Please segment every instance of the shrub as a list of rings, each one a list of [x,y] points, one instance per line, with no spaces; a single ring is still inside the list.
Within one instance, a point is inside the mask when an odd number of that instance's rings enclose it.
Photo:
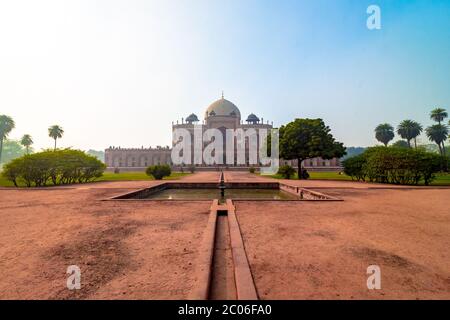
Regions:
[[[410,148],[410,147],[406,141],[404,140],[399,140],[397,141],[391,145],[391,147],[404,148]]]
[[[366,173],[363,169],[363,167],[366,162],[366,158],[364,154],[364,153],[346,159],[342,163],[344,167],[344,173],[352,178],[353,181],[355,179],[359,181],[364,181],[366,177]]]
[[[310,176],[307,170],[305,169],[303,169],[301,173],[302,177],[302,179],[306,180],[309,179]]]
[[[284,165],[280,167],[279,166],[278,174],[282,176],[282,177],[286,179],[290,179],[295,173],[296,172],[294,168],[289,165]]]
[[[115,167],[114,170],[114,174],[119,174],[120,173],[120,169],[117,167]]]
[[[23,156],[12,161],[5,165],[2,175],[9,180],[13,182],[18,187],[19,181],[23,183],[28,187],[34,186],[38,187],[47,185],[50,181],[55,185],[61,184],[89,182],[102,175],[106,167],[103,163],[93,156],[86,155],[83,151],[67,149],[53,151],[45,151]]]
[[[2,175],[8,180],[12,182],[17,188],[18,186],[18,179],[20,178],[21,168],[23,165],[23,160],[21,159],[17,159],[10,162],[3,167]]]
[[[160,180],[165,177],[171,175],[171,169],[169,165],[152,165],[154,166],[149,166],[146,170],[146,174],[150,176],[153,176],[156,180]]]
[[[249,169],[249,173],[254,174],[256,171],[255,167],[250,167]]]
[[[416,185],[423,180],[426,186],[434,179],[434,174],[440,171],[443,161],[448,161],[439,155],[421,150],[410,149],[395,147],[374,147],[368,149],[361,155],[350,158],[343,161],[344,168],[344,172],[353,179],[384,183],[412,185]]]
[[[189,165],[189,170],[191,173],[195,173],[196,168],[195,165],[191,165],[190,167]]]

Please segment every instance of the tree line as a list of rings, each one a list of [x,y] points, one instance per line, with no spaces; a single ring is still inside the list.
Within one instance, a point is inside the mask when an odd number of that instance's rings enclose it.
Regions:
[[[446,155],[445,142],[449,135],[449,131],[448,127],[443,121],[449,116],[445,109],[441,108],[435,108],[430,113],[430,119],[438,123],[429,126],[425,129],[425,132],[429,140],[437,144],[439,151],[442,156]],[[413,120],[403,120],[397,127],[397,133],[403,140],[410,149],[412,146],[412,140],[414,143],[414,147],[417,148],[417,137],[422,133],[424,129],[421,124]],[[394,127],[388,123],[379,124],[375,129],[375,138],[386,146],[395,137]],[[396,146],[402,146],[402,142],[397,141]]]
[[[15,127],[15,122],[10,116],[4,115],[0,115],[0,164],[2,160],[2,154],[4,141],[5,141],[10,133]],[[53,125],[48,128],[48,134],[54,141],[54,150],[58,149],[57,148],[57,140],[63,137],[64,131],[62,127],[58,125]],[[20,140],[20,144],[24,146],[26,150],[26,154],[29,154],[31,150],[31,146],[32,146],[34,142],[32,136],[29,134],[24,134]]]

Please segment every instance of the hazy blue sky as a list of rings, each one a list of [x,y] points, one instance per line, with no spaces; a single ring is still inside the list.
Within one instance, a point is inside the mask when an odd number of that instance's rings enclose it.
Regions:
[[[231,1],[202,0],[114,1],[43,1],[0,0],[0,113],[12,116],[17,124],[10,138],[18,138],[25,133],[32,134],[37,148],[53,146],[46,129],[49,125],[60,124],[66,132],[60,146],[101,149],[110,145],[131,146],[165,145],[171,142],[171,122],[194,112],[201,118],[206,107],[225,91],[225,97],[236,104],[244,117],[252,112],[279,125],[298,117],[322,117],[331,128],[336,137],[348,146],[374,144],[373,129],[378,123],[389,122],[396,126],[400,120],[410,118],[429,125],[428,113],[434,106],[450,107],[450,1],[378,1],[374,0],[282,1],[245,0]],[[369,31],[366,27],[366,9],[371,3],[381,6],[382,30]]]

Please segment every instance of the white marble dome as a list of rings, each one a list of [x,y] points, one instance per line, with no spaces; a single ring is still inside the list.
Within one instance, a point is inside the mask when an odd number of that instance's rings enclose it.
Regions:
[[[229,101],[223,98],[220,99],[212,103],[207,109],[205,113],[205,119],[209,117],[210,116],[227,116],[236,117],[240,120],[241,116],[240,112],[236,105]]]

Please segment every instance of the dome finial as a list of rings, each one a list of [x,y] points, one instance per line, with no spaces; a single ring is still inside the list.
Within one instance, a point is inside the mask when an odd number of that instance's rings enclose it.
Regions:
[[[222,89],[222,99],[224,99],[224,91]]]

